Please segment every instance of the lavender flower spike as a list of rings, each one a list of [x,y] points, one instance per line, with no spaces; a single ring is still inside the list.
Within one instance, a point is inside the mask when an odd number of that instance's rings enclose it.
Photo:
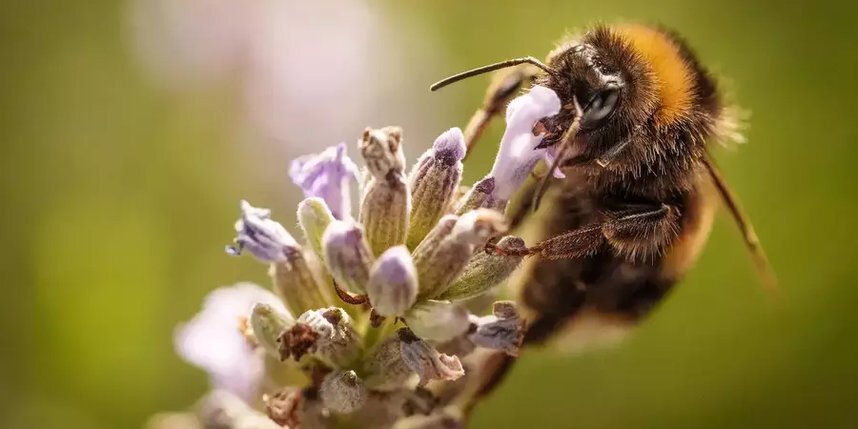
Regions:
[[[389,249],[382,254],[373,266],[367,287],[367,293],[374,310],[380,315],[388,317],[402,316],[407,310],[413,306],[416,300],[418,290],[416,269],[406,246],[397,246]]]
[[[323,199],[327,204],[336,219],[344,219],[351,216],[351,205],[349,181],[358,179],[358,168],[347,155],[345,142],[329,147],[320,153],[302,156],[292,161],[289,170],[289,175],[293,182],[303,190],[305,197],[318,197]]]
[[[412,193],[412,209],[406,242],[409,248],[415,248],[442,216],[448,208],[460,181],[463,167],[461,162],[466,152],[466,148],[462,131],[458,128],[452,128],[439,136],[435,141],[432,148],[421,156],[409,175],[409,187]]]
[[[538,161],[546,156],[546,149],[536,149],[537,145],[542,141],[543,135],[533,136],[533,127],[538,120],[555,115],[559,112],[561,106],[559,98],[556,93],[549,88],[537,85],[532,88],[529,92],[512,100],[507,108],[506,117],[507,126],[501,141],[499,150],[493,167],[488,176],[495,178],[495,186],[494,197],[499,200],[508,200],[512,195],[523,183],[535,166]]]
[[[276,295],[254,284],[248,283],[239,283],[234,286],[220,288],[213,291],[206,297],[201,311],[190,321],[179,326],[175,333],[174,339],[177,352],[186,361],[207,371],[215,388],[224,389],[248,401],[254,400],[264,372],[263,353],[251,345],[239,327],[250,317],[252,308],[256,303],[264,303],[282,314],[287,312]]]

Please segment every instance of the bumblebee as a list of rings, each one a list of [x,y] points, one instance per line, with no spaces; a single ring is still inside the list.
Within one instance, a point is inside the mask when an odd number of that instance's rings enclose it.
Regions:
[[[524,342],[541,342],[559,332],[565,336],[584,332],[595,326],[620,328],[612,332],[623,332],[656,306],[695,262],[709,235],[718,198],[723,201],[738,225],[767,286],[774,287],[774,278],[752,227],[710,156],[711,147],[735,134],[734,108],[726,102],[714,79],[679,35],[666,29],[636,24],[598,25],[559,44],[542,62],[532,57],[518,58],[461,73],[434,84],[432,90],[471,76],[513,66],[490,85],[484,105],[472,118],[465,133],[469,149],[505,103],[522,87],[534,83],[555,90],[563,106],[557,115],[538,121],[534,131],[545,136],[540,146],[556,152],[555,165],[566,175],[565,179],[553,179],[550,171],[527,183],[506,211],[517,233],[532,245],[521,253],[530,256],[511,283],[528,311],[529,327]],[[502,251],[490,246],[486,251]]]

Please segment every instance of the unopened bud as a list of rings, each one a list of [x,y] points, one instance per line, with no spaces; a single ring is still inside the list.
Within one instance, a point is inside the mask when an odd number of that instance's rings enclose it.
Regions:
[[[469,211],[481,208],[496,208],[496,202],[493,196],[495,185],[495,179],[491,177],[487,177],[474,184],[462,198],[457,205],[456,214],[461,215]]]
[[[440,300],[463,300],[477,296],[500,284],[510,276],[520,264],[523,258],[520,252],[512,255],[482,252],[478,252],[472,258],[459,276],[455,279],[447,290],[436,298]],[[526,248],[525,242],[520,238],[512,236],[505,236],[496,245],[499,249],[516,250],[522,250]]]
[[[349,292],[359,294],[365,294],[372,261],[371,251],[364,237],[363,232],[356,223],[345,221],[334,221],[328,227],[323,236],[323,244],[325,256],[325,262],[331,274],[341,288]]]
[[[369,356],[365,359],[364,372],[366,375],[366,386],[373,390],[386,391],[400,388],[405,381],[413,374],[413,371],[406,365],[401,356],[401,342],[398,336],[393,336],[379,344]]]
[[[391,317],[402,316],[415,303],[418,289],[416,269],[409,253],[405,246],[399,246],[388,249],[380,256],[373,266],[367,288],[367,293],[373,308],[380,316]]]
[[[481,317],[472,317],[472,321],[476,326],[476,330],[469,335],[469,339],[477,346],[503,351],[512,356],[517,356],[524,336],[524,321],[520,318],[514,303],[510,301],[500,301],[493,304],[493,315]]]
[[[420,292],[419,298],[426,299],[433,298],[445,292],[455,278],[459,276],[465,268],[476,250],[487,242],[489,238],[505,231],[506,227],[503,216],[494,210],[484,209],[479,209],[467,213],[459,217],[452,229],[437,245],[428,258],[423,255],[419,259],[415,251],[415,264],[417,268]]]
[[[278,339],[281,334],[295,323],[291,315],[279,312],[269,305],[262,303],[254,304],[251,314],[250,321],[254,336],[262,347],[271,355],[275,357],[279,356],[279,348]]]
[[[429,300],[414,307],[404,318],[415,335],[421,338],[438,342],[447,341],[465,332],[470,324],[468,311],[463,306],[446,302]]]
[[[314,198],[308,198],[299,203],[297,212],[299,224],[303,231],[307,242],[320,260],[324,259],[322,244],[322,237],[324,232],[327,227],[334,219],[333,215],[324,200],[320,198],[312,197]]]
[[[319,280],[313,271],[307,257],[313,258],[313,256],[302,251],[298,251],[285,261],[272,263],[269,272],[275,291],[285,303],[292,314],[300,314],[308,310],[327,307],[333,303],[332,298],[327,290],[323,289]]]
[[[346,414],[354,412],[361,408],[367,399],[367,392],[362,380],[357,375],[354,371],[334,371],[327,375],[322,382],[319,392],[320,397],[324,406],[336,413]]]
[[[439,136],[433,144],[433,148],[423,154],[409,175],[409,185],[412,195],[412,207],[408,234],[406,242],[409,248],[414,249],[443,215],[448,208],[461,178],[462,170],[462,162],[465,152],[464,138],[460,129],[452,128]]]
[[[424,386],[431,380],[445,380],[450,381],[458,379],[464,375],[464,370],[460,361],[456,356],[451,356],[440,353],[426,342],[419,338],[409,329],[403,328],[398,331],[398,336],[400,340],[400,350],[402,359],[409,368],[419,376],[419,385]]]
[[[370,175],[361,203],[360,220],[366,230],[369,245],[376,256],[392,246],[405,243],[409,222],[409,213],[411,209],[411,201],[409,189],[405,182],[403,170],[405,162],[401,142],[401,129],[397,127],[388,127],[380,129],[366,129],[359,145]]]

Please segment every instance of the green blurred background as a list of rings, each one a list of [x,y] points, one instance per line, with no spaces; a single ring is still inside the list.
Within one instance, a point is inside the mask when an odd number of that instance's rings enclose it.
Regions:
[[[784,288],[781,303],[776,306],[759,288],[735,227],[722,215],[698,266],[657,312],[620,347],[566,358],[542,351],[526,353],[504,387],[478,410],[473,427],[623,428],[628,427],[858,427],[858,262],[855,247],[858,230],[850,223],[858,217],[858,127],[856,6],[844,1],[794,2],[739,0],[676,1],[632,0],[495,2],[471,1],[369,2],[375,24],[398,42],[395,55],[383,46],[371,46],[371,65],[397,74],[366,108],[366,116],[351,114],[348,124],[405,124],[411,159],[444,128],[463,124],[482,96],[485,79],[477,79],[432,95],[425,88],[434,78],[475,65],[523,54],[543,55],[563,32],[595,21],[625,19],[667,24],[684,34],[709,66],[724,77],[741,105],[752,113],[747,145],[718,153],[719,160],[755,222]],[[143,66],[130,3],[102,0],[75,2],[10,0],[0,11],[0,89],[0,170],[2,293],[0,300],[0,428],[139,428],[152,412],[186,408],[207,389],[206,376],[174,355],[171,337],[174,326],[198,310],[202,297],[212,288],[242,280],[265,282],[265,268],[250,258],[230,259],[223,254],[241,197],[274,209],[279,219],[291,224],[298,195],[284,174],[290,156],[336,142],[270,138],[246,120],[240,79],[225,78],[203,85],[164,85]],[[501,129],[496,126],[465,169],[468,184],[486,173]],[[342,125],[338,113],[331,111],[327,131],[353,143],[362,127]],[[314,39],[297,40],[312,48]]]

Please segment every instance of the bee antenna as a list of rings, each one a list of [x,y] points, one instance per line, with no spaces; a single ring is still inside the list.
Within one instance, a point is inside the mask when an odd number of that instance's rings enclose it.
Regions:
[[[456,82],[465,79],[482,74],[522,64],[531,64],[550,74],[555,74],[554,70],[549,67],[545,64],[532,56],[525,57],[507,60],[500,62],[476,68],[453,75],[435,83],[430,86],[430,91],[435,91],[448,85]]]

